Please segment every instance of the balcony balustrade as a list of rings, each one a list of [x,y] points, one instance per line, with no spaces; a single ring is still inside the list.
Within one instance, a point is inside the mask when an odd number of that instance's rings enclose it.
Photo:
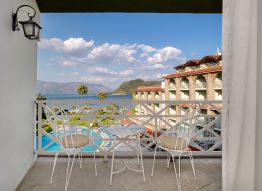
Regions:
[[[51,130],[52,121],[55,117],[59,117],[62,113],[66,114],[69,121],[70,126],[84,130],[87,126],[92,128],[91,136],[92,134],[96,146],[92,148],[85,148],[88,150],[92,150],[97,151],[98,155],[106,157],[111,154],[114,138],[103,130],[109,126],[120,124],[131,124],[133,123],[145,126],[146,131],[141,136],[141,143],[143,147],[143,155],[153,156],[154,140],[163,130],[167,130],[174,127],[174,123],[171,123],[169,119],[172,118],[179,120],[183,117],[185,104],[188,108],[192,104],[198,104],[202,107],[208,108],[212,111],[219,107],[221,111],[222,101],[162,101],[158,100],[138,101],[117,100],[111,101],[97,101],[63,100],[56,101],[54,100],[45,100],[41,101],[36,101],[37,120],[36,123],[36,151],[38,155],[51,155],[59,148],[55,141],[54,136]],[[201,155],[208,156],[212,155],[221,156],[222,146],[222,138],[219,129],[221,129],[221,116],[218,111],[213,114],[201,114],[201,118],[205,118],[205,123],[202,122],[198,124],[193,136],[190,146],[194,152],[194,155]],[[116,150],[121,155],[135,155],[136,151],[132,144],[132,138],[124,144],[124,146]],[[44,108],[45,104],[55,112],[55,115],[46,115]],[[177,113],[169,112],[174,106],[182,111]],[[154,110],[150,105],[157,105],[158,108]],[[164,155],[164,152],[158,151],[158,155]]]
[[[222,80],[216,79],[215,82],[215,89],[222,89]]]

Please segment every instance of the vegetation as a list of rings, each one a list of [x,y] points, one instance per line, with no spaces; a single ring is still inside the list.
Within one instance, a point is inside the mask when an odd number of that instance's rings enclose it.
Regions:
[[[107,98],[107,97],[106,93],[101,91],[102,92],[99,92],[96,94],[99,100],[101,101]]]
[[[135,79],[137,80],[133,80],[127,81],[121,84],[114,92],[115,93],[120,93],[127,94],[131,95],[134,89],[138,88],[140,86],[150,86],[159,85],[162,83],[159,81],[145,81],[141,79]]]
[[[44,124],[42,125],[44,126],[42,126],[44,130],[48,133],[52,132],[52,129],[50,124],[48,123]]]
[[[96,120],[92,121],[86,120],[88,119],[81,120],[81,116],[82,117],[86,114],[84,113],[77,113],[69,111],[66,110],[66,115],[68,116],[69,120],[69,125],[74,126],[81,126],[86,127],[90,126],[92,128],[97,128],[101,126],[100,124],[104,125],[105,126],[109,126],[109,125],[117,123],[117,121],[115,117],[112,115],[116,115],[119,113],[115,111],[120,108],[119,107],[119,106],[115,104],[113,105],[109,105],[103,109],[99,108],[94,111],[94,114],[97,115],[96,118]],[[44,119],[43,118],[43,129],[48,133],[52,132],[51,124],[55,121],[44,122]],[[53,107],[52,110],[56,112],[60,110],[56,107]],[[63,121],[59,120],[57,122],[58,125],[63,125]],[[58,115],[61,115],[61,112],[59,112]],[[103,116],[103,115],[107,115],[108,116]]]
[[[78,94],[81,96],[81,103],[82,101],[82,97],[88,93],[88,87],[86,85],[82,84],[78,85],[76,89]]]
[[[47,98],[39,92],[37,96],[36,100],[47,100]]]

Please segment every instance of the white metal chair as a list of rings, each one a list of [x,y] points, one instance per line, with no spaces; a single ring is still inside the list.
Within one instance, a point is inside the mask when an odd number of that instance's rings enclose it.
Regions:
[[[85,133],[78,130],[80,129],[76,126],[70,126],[70,122],[69,118],[64,110],[59,111],[59,115],[50,108],[49,107],[45,105],[44,107],[47,118],[47,121],[49,121],[51,125],[51,127],[53,131],[55,142],[60,146],[61,150],[56,152],[50,181],[50,185],[52,183],[55,169],[57,160],[59,153],[66,153],[68,157],[68,161],[66,178],[65,185],[65,191],[67,191],[72,170],[75,158],[78,153],[79,156],[80,168],[82,168],[82,149],[87,146],[95,146],[95,145],[91,136],[90,135],[90,128],[87,128]],[[93,153],[95,172],[95,176],[97,176],[97,172],[95,154],[95,150]],[[70,166],[70,161],[72,156],[73,156],[71,165]]]
[[[196,176],[195,171],[193,158],[192,151],[189,146],[192,136],[194,130],[199,119],[199,116],[200,108],[195,104],[190,107],[189,107],[187,111],[180,121],[171,129],[167,131],[164,131],[155,141],[156,146],[154,152],[153,166],[152,169],[151,176],[153,176],[154,172],[154,166],[155,162],[156,152],[158,148],[162,149],[166,151],[168,156],[167,159],[167,168],[169,168],[170,158],[171,156],[173,163],[175,172],[179,191],[181,191],[180,162],[181,156],[186,153],[189,157],[191,164],[195,180],[196,180]],[[179,163],[178,173],[177,175],[177,170],[175,164],[175,157],[178,157]]]

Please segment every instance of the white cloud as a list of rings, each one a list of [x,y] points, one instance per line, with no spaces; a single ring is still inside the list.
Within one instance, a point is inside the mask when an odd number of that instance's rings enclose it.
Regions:
[[[125,70],[117,72],[108,70],[109,69],[101,67],[97,67],[93,69],[92,69],[90,73],[97,75],[105,76],[118,77],[123,77],[130,76],[134,74],[134,70],[130,69]]]
[[[164,47],[166,48],[158,49],[155,54],[152,54],[154,55],[150,57],[146,60],[150,63],[162,63],[168,61],[174,61],[179,60],[177,59],[181,56],[182,52],[182,51],[174,47]]]
[[[71,73],[71,76],[76,76],[74,77],[80,76],[80,73],[78,72],[75,72]]]
[[[39,46],[41,50],[50,51],[52,56],[48,59],[48,63],[62,67],[60,72],[66,73],[62,77],[69,81],[70,79],[98,83],[105,83],[106,85],[119,84],[126,80],[140,78],[147,80],[161,80],[161,76],[170,73],[174,72],[173,67],[185,59],[182,55],[182,51],[175,47],[170,46],[158,48],[143,44],[122,44],[106,43],[98,45],[94,43],[94,40],[87,40],[83,38],[77,38],[71,37],[70,39],[64,40],[58,38],[42,39]],[[114,82],[110,84],[107,84],[107,82]]]
[[[134,70],[130,69],[123,71],[119,73],[120,75],[124,76],[128,76],[134,74]]]
[[[86,77],[82,76],[80,79],[81,81],[88,82],[98,82],[99,83],[104,81],[105,79],[101,77],[93,77],[95,76],[90,77]]]
[[[54,51],[61,52],[72,53],[87,49],[91,48],[93,46],[94,42],[93,40],[87,41],[86,41],[82,38],[74,38],[72,37],[68,39],[64,41],[63,41],[60,39],[56,38],[46,39],[42,39],[39,44],[39,48],[48,50],[49,49],[56,50]]]
[[[92,62],[93,61],[103,62],[108,64],[109,63],[119,63],[124,62],[131,63],[135,61],[136,60],[134,56],[134,55],[136,52],[136,47],[133,45],[126,45],[112,44],[106,43],[96,47],[88,54],[87,59]]]
[[[69,60],[65,60],[61,62],[62,65],[66,67],[76,66],[80,64],[79,63],[74,61]]]
[[[162,64],[158,64],[160,63],[152,65],[152,68],[156,69],[160,69],[167,68]]]
[[[147,45],[141,44],[142,45],[138,45],[138,49],[139,47],[143,52],[148,53],[150,53],[156,51],[157,49],[153,47]]]

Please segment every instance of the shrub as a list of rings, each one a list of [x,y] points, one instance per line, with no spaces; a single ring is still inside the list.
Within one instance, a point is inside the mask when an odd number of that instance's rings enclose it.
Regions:
[[[50,124],[46,124],[48,123],[44,124],[43,124],[42,128],[48,133],[52,132],[52,128],[51,128]]]

